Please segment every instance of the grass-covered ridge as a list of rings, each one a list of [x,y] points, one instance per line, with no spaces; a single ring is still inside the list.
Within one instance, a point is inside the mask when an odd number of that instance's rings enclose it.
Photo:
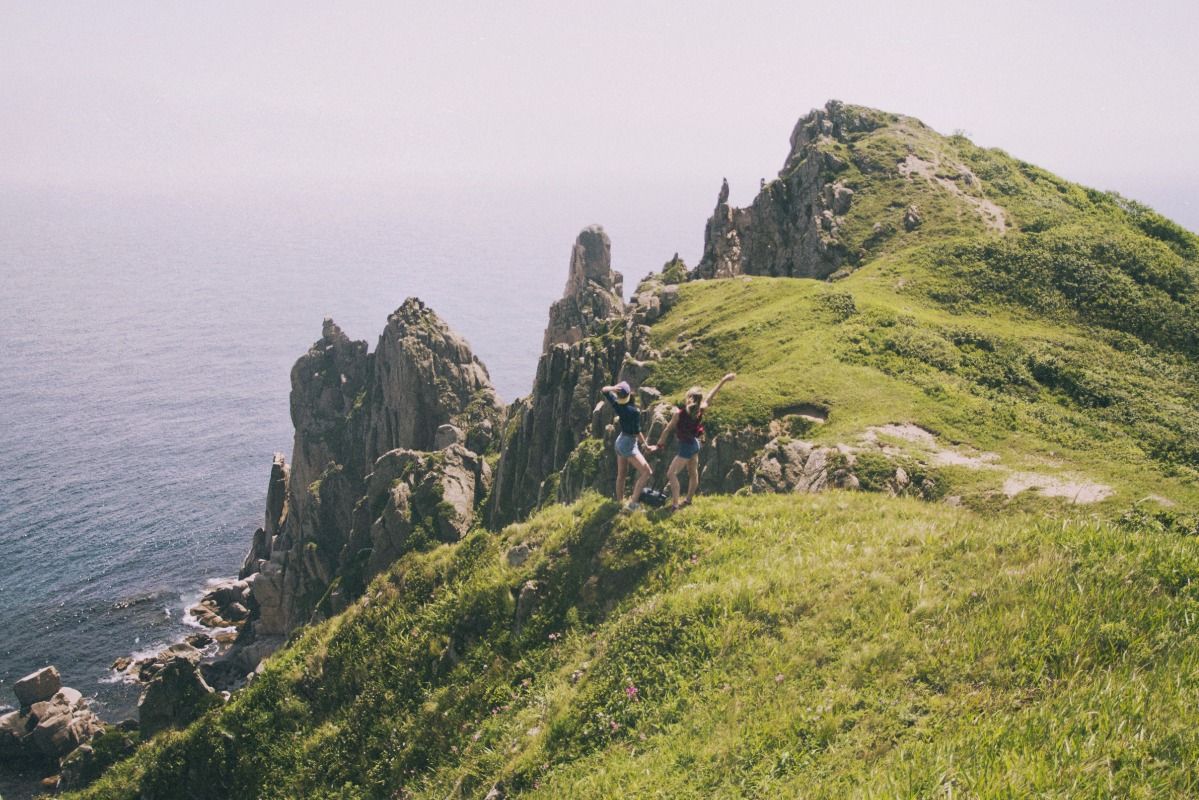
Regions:
[[[828,410],[828,422],[804,434],[818,441],[858,443],[871,427],[912,422],[937,434],[939,444],[969,456],[995,455],[995,462],[944,466],[944,475],[966,501],[988,507],[1009,502],[1000,490],[1014,471],[1088,479],[1113,487],[1103,506],[1117,513],[1151,494],[1190,508],[1198,502],[1195,443],[1199,432],[1199,371],[1191,358],[1115,333],[1098,336],[1092,330],[996,308],[986,315],[965,316],[940,307],[904,286],[916,270],[881,264],[875,273],[870,267],[834,284],[796,279],[747,278],[696,282],[682,287],[680,305],[654,328],[655,343],[665,355],[652,378],[668,394],[680,394],[691,382],[713,382],[728,369],[738,371],[738,381],[721,396],[710,412],[712,431],[767,423],[806,403]]]
[[[456,545],[404,557],[347,614],[309,630],[228,706],[180,733],[162,736],[78,797],[481,797],[498,780],[510,797],[816,797],[932,795],[1185,796],[1199,788],[1192,756],[1199,744],[1195,702],[1199,687],[1198,593],[1199,545],[1193,537],[1092,522],[1047,521],[1030,515],[982,516],[968,510],[867,494],[709,498],[679,515],[618,517],[612,504],[590,495],[571,507],[554,507],[499,537],[478,533]],[[516,597],[529,580],[543,588],[535,610],[516,630]],[[518,541],[532,544],[533,554],[522,567],[509,567],[503,554]]]

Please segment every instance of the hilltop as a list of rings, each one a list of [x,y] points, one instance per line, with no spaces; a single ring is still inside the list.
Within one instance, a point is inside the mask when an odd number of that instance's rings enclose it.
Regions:
[[[434,312],[412,298],[392,315],[373,353],[331,323],[292,372],[293,462],[275,458],[265,516],[230,602],[212,598],[213,614],[247,613],[237,642],[219,665],[192,665],[195,678],[236,690],[226,705],[205,699],[79,797],[497,797],[926,795],[955,790],[979,796],[1189,794],[1196,788],[1193,702],[1199,487],[1199,238],[1138,203],[1070,183],[1002,152],[938,134],[911,117],[833,102],[799,119],[782,169],[747,208],[732,208],[722,185],[698,265],[674,258],[625,293],[602,227],[584,229],[574,246],[563,298],[552,306],[532,391],[503,410],[481,363]],[[612,490],[611,412],[593,410],[600,386],[624,378],[636,386],[651,441],[688,385],[710,384],[730,369],[739,375],[711,409],[698,505],[680,512],[618,516]]]

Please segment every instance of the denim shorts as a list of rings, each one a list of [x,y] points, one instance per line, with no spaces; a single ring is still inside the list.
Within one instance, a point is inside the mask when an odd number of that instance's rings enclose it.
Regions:
[[[621,432],[615,441],[615,450],[618,456],[627,458],[632,457],[639,453],[638,440],[636,436]]]
[[[688,460],[697,455],[701,448],[701,444],[698,438],[691,438],[689,439],[683,439],[679,440],[678,451],[678,457],[683,459]]]

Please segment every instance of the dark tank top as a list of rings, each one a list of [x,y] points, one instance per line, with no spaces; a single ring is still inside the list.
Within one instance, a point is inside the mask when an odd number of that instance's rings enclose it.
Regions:
[[[692,417],[688,412],[685,406],[679,406],[679,416],[676,428],[676,436],[678,440],[686,440],[697,439],[703,435],[704,431],[702,423],[703,409],[701,408],[696,416]]]

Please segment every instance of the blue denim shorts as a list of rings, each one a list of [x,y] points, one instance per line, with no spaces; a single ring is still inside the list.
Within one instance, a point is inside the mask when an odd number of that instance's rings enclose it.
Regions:
[[[639,452],[637,437],[622,432],[615,441],[615,450],[618,456],[627,458],[632,457]]]
[[[678,457],[683,459],[688,460],[698,454],[701,448],[701,444],[698,438],[691,438],[679,440],[678,451]]]

